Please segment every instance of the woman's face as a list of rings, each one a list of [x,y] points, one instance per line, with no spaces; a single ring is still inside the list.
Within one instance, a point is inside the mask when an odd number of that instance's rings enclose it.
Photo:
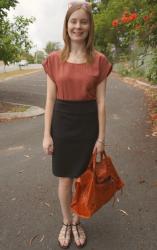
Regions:
[[[67,28],[68,26],[68,32],[69,36],[72,41],[84,41],[87,37],[89,32],[90,26],[88,14],[82,9],[79,9],[72,13],[68,21]]]

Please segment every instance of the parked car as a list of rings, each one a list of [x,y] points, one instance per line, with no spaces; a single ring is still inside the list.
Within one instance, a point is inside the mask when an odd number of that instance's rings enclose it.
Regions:
[[[22,60],[19,62],[19,66],[27,66],[28,65],[28,61],[26,60]]]

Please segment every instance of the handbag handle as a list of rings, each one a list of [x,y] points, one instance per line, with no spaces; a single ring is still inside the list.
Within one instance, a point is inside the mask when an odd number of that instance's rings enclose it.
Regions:
[[[96,150],[93,156],[93,162],[92,166],[95,171],[96,166],[96,162],[97,150]],[[102,158],[104,155],[107,160],[107,155],[104,149],[100,154],[101,154],[101,161],[102,159]]]

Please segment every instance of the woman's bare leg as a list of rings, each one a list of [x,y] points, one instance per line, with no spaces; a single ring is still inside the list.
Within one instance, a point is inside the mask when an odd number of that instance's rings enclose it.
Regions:
[[[80,220],[81,218],[76,214],[73,211],[72,215],[73,219],[72,217],[72,229],[75,241],[77,245],[77,246],[84,245],[84,244],[86,240],[86,235],[84,230],[82,226],[80,224],[79,226]],[[78,232],[79,230],[79,234]]]
[[[77,214],[73,213],[72,225],[72,229],[75,241],[77,245],[77,246],[84,245],[84,244],[86,240],[86,235],[84,230],[81,224],[79,224],[80,222],[80,218]]]
[[[63,217],[63,221],[65,224],[69,223],[67,224],[71,223],[72,219],[71,216],[71,211],[70,206],[72,198],[72,189],[73,179],[64,177],[59,177],[58,194],[59,199],[60,201],[61,209]]]
[[[75,224],[79,222],[80,222],[80,217],[76,214],[73,212],[72,213],[72,223]],[[75,184],[73,187],[73,192],[75,192],[75,189],[74,191],[75,187],[74,189]],[[74,178],[73,185],[74,183],[76,179],[77,178]]]
[[[58,195],[60,203],[63,219],[63,223],[67,225],[67,224],[71,224],[72,221],[71,212],[70,206],[72,198],[72,189],[73,179],[69,178],[61,177],[59,177],[58,191]],[[67,226],[63,225],[59,234],[58,240],[62,246],[67,246],[69,243],[70,239],[71,227],[66,228],[66,227]],[[67,228],[66,238],[65,239],[65,234]]]
[[[76,214],[71,212],[70,203],[71,205],[73,190],[73,182],[74,180],[70,178],[60,177],[59,176],[58,195],[60,202],[63,219],[63,223],[66,224],[71,224],[75,225],[80,222],[80,217]],[[85,233],[81,225],[77,226],[72,226],[72,228],[74,236],[76,243],[78,246],[84,244],[86,237]],[[64,234],[66,229],[65,226],[63,226],[60,232],[58,240],[63,247],[64,244],[64,246],[68,245],[70,238],[70,228],[69,226],[68,231],[66,239],[65,240]],[[79,230],[79,236],[77,231],[77,230]]]

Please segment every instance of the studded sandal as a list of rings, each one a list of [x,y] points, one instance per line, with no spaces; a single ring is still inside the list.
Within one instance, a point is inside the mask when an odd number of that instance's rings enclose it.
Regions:
[[[61,223],[63,224],[59,234],[58,241],[60,247],[66,249],[70,246],[71,242],[71,238],[72,232],[71,224],[67,224]],[[60,241],[61,239],[61,243]],[[66,245],[65,243],[66,241]]]
[[[80,222],[79,222],[75,224],[72,224],[72,230],[74,238],[75,243],[78,248],[82,248],[86,245],[87,241],[87,238],[83,228],[82,227]],[[80,240],[78,241],[82,240],[83,238],[83,243],[78,244],[77,241]]]

